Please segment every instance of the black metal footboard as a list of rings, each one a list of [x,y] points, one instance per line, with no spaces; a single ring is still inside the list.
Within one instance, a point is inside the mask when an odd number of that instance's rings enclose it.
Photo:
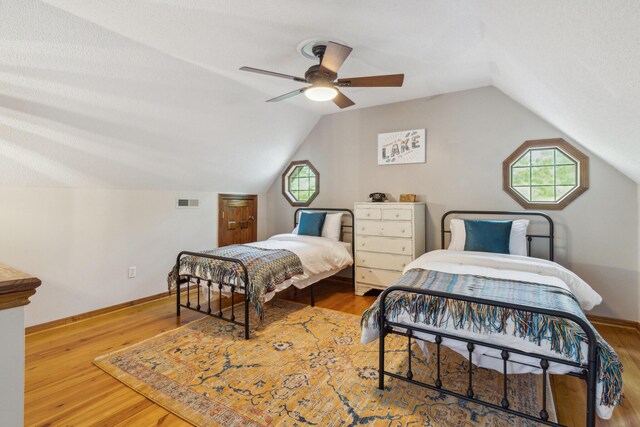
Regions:
[[[380,331],[379,344],[379,389],[384,391],[384,379],[385,375],[471,402],[547,425],[560,426],[557,422],[550,421],[547,409],[547,372],[550,361],[580,369],[580,372],[566,374],[584,379],[587,384],[587,403],[586,426],[594,427],[596,416],[596,390],[597,348],[596,333],[588,322],[572,314],[557,311],[512,304],[437,291],[401,286],[393,286],[386,289],[380,296],[378,326]],[[419,294],[517,310],[562,318],[575,322],[586,334],[588,341],[587,363],[583,363],[522,351],[515,348],[505,347],[458,336],[430,328],[428,324],[420,326],[394,322],[386,318],[384,309],[387,296],[393,292],[401,292]],[[511,353],[532,357],[538,360],[543,373],[542,407],[539,414],[529,414],[510,408],[507,391],[508,387],[507,367]],[[483,346],[501,351],[501,357],[503,361],[503,387],[501,400],[493,402],[477,399],[473,389],[473,355],[475,346]],[[469,364],[467,392],[463,394],[443,387],[443,378],[441,377],[440,364],[441,343],[443,338],[456,340],[467,344]],[[411,340],[416,338],[414,333],[425,333],[435,336],[436,350],[437,376],[435,382],[430,384],[413,379],[412,365]],[[388,333],[407,337],[408,365],[406,376],[385,371],[385,337]]]
[[[181,307],[182,307],[218,318],[244,327],[244,338],[249,340],[249,308],[250,304],[249,281],[248,271],[243,262],[237,259],[200,253],[196,252],[183,251],[178,254],[176,265],[180,267],[180,261],[183,256],[192,256],[219,260],[237,264],[242,268],[243,274],[243,286],[238,286],[237,282],[222,284],[224,283],[213,283],[212,281],[190,275],[178,275],[176,298],[176,302],[177,316],[180,316]],[[240,322],[236,320],[235,311],[235,294],[236,290],[240,290],[244,292],[244,322]],[[224,286],[228,286],[231,291],[231,302],[230,317],[224,317],[222,306],[222,290]],[[212,287],[217,285],[219,296],[219,305],[217,313],[212,311],[211,302],[211,295]],[[205,282],[208,290],[207,295],[206,307],[201,304],[200,290],[201,282]],[[198,291],[195,308],[190,299],[190,290],[191,283],[194,283]],[[183,304],[181,301],[181,289],[183,284],[186,284],[187,296],[187,301]]]

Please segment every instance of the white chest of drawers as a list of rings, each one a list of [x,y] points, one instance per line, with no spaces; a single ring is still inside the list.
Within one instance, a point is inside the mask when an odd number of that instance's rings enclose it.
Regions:
[[[405,266],[417,257],[425,253],[425,203],[368,203],[355,203],[355,226],[354,230],[355,240],[356,284],[355,291],[357,295],[363,295],[371,289],[384,289],[393,281],[400,277]]]

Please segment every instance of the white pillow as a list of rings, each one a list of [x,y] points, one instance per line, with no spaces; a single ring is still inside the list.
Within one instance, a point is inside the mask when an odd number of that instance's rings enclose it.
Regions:
[[[529,220],[522,219],[512,221],[512,226],[510,236],[509,248],[510,254],[516,255],[527,256],[527,241],[526,237]],[[464,251],[466,235],[464,220],[458,219],[451,219],[450,224],[451,238],[448,250],[457,251]]]
[[[327,213],[322,229],[321,236],[324,237],[339,241],[341,236],[342,220],[343,213]]]
[[[464,224],[464,220],[458,219],[452,219],[450,222],[450,227],[451,235],[450,244],[447,250],[456,251],[464,251],[464,249],[466,238],[466,233]]]
[[[323,225],[321,236],[324,237],[339,241],[341,236],[342,223],[342,219],[343,213],[327,213]],[[292,230],[292,234],[298,234],[298,225]]]
[[[529,220],[523,219],[513,220],[510,236],[509,250],[512,255],[528,256],[527,245],[527,229],[529,224]]]

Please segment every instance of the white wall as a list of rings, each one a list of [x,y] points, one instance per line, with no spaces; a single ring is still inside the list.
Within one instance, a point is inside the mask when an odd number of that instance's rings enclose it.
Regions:
[[[42,279],[42,285],[25,310],[25,324],[29,326],[160,293],[167,290],[166,277],[179,250],[197,250],[216,247],[217,243],[217,193],[203,192],[150,191],[52,188],[0,187],[0,261]],[[259,195],[258,230],[261,239],[266,233],[266,208],[263,196]],[[200,209],[175,209],[176,197],[200,198]],[[137,278],[127,278],[128,266],[137,266]]]
[[[604,298],[603,304],[594,310],[596,314],[634,320],[640,320],[639,256],[638,245],[638,185],[551,125],[493,87],[477,89],[364,109],[344,112],[323,117],[291,159],[309,159],[321,174],[321,191],[313,203],[313,207],[352,207],[354,201],[366,201],[368,194],[375,191],[386,192],[397,198],[400,193],[416,193],[421,201],[427,201],[427,246],[430,251],[440,247],[439,222],[442,214],[449,209],[479,209],[520,210],[520,206],[502,190],[502,163],[524,140],[562,137],[584,151],[590,158],[590,189],[562,211],[549,211],[557,226],[556,260],[575,271],[589,282]],[[427,164],[377,166],[376,150],[378,133],[423,127],[427,129]],[[269,233],[281,232],[289,229],[292,209],[280,193],[281,182],[277,180],[268,192]]]

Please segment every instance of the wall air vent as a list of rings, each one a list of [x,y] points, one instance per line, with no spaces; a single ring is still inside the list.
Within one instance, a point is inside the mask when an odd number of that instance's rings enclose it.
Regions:
[[[185,199],[180,198],[176,199],[176,208],[199,208],[199,199]]]

